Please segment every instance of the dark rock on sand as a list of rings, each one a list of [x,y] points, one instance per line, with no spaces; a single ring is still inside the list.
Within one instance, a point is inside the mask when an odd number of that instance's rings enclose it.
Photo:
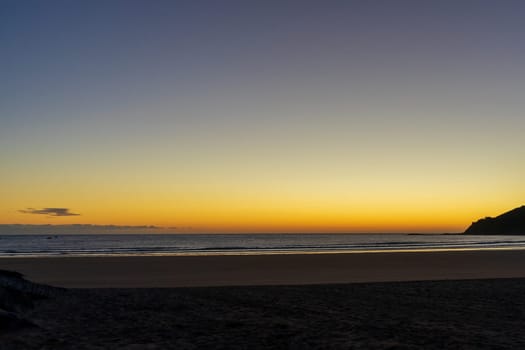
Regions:
[[[63,289],[34,283],[26,280],[23,275],[17,272],[4,270],[0,270],[0,332],[17,330],[36,326],[21,315],[33,309],[35,300],[46,298],[51,296],[55,296],[64,291]]]
[[[525,205],[512,210],[493,218],[494,217],[488,217],[479,220],[471,224],[471,225],[465,232],[465,234],[482,235],[525,235]]]
[[[42,284],[34,283],[25,279],[22,274],[14,271],[0,270],[0,287],[8,288],[14,290],[30,295],[33,297],[49,297],[56,296],[64,292],[66,289],[54,287]]]
[[[33,308],[33,297],[26,293],[18,291],[14,289],[8,287],[4,287],[0,286],[0,309],[10,312],[23,312]]]
[[[7,311],[0,309],[0,333],[10,331],[18,330],[22,329],[36,327],[33,323],[23,318],[19,317],[16,313]]]

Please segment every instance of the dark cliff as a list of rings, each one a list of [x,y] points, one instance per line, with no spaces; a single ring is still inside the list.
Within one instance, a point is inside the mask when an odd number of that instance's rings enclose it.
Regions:
[[[491,217],[484,218],[472,223],[470,227],[464,232],[465,234],[488,235],[525,235],[525,205],[512,210],[493,218]]]

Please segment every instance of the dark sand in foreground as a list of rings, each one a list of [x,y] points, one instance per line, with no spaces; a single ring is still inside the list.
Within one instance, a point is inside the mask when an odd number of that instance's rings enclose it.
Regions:
[[[403,282],[333,285],[183,288],[151,289],[72,289],[63,297],[40,301],[29,316],[41,328],[0,336],[0,349],[525,349],[525,344],[525,279]]]
[[[0,259],[0,268],[21,271],[31,280],[69,287],[83,287],[92,289],[69,289],[64,295],[37,301],[34,310],[26,311],[23,316],[35,323],[38,328],[0,334],[0,349],[314,349],[525,349],[525,277],[525,263],[525,251],[473,251],[467,252],[418,253],[200,257],[171,257]],[[272,286],[220,286],[276,284]],[[194,286],[183,288],[159,288],[157,287]],[[410,282],[368,282],[389,280]]]

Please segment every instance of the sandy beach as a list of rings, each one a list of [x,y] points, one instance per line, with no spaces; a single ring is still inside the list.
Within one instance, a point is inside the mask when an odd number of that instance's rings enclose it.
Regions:
[[[1,349],[298,349],[495,349],[520,349],[525,347],[525,335],[522,328],[525,321],[525,251],[470,251],[465,252],[242,256],[59,258],[18,258],[0,259],[0,269],[21,271],[29,280],[70,288],[58,296],[34,300],[34,307],[20,314],[37,326],[13,332],[0,332]]]
[[[13,270],[23,273],[27,278],[35,282],[70,288],[161,288],[207,286],[268,285],[288,285],[365,282],[442,280],[502,278],[525,278],[525,250],[500,250],[498,251],[457,251],[435,252],[334,254],[280,255],[224,256],[96,257],[18,258],[0,258],[0,269]]]

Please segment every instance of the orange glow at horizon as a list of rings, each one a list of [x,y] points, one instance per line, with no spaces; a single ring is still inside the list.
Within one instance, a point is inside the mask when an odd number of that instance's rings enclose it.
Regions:
[[[205,197],[191,200],[176,200],[165,198],[136,200],[126,199],[107,201],[102,207],[103,198],[96,198],[70,206],[73,212],[80,212],[80,216],[51,217],[43,215],[25,214],[13,208],[3,218],[1,223],[42,224],[72,224],[119,225],[132,226],[152,225],[164,228],[160,232],[187,233],[372,233],[435,233],[462,232],[474,220],[487,215],[497,214],[509,208],[503,203],[492,203],[492,206],[477,208],[473,205],[454,206],[443,201],[430,200],[424,201],[420,199],[419,205],[412,205],[405,201],[383,200],[383,202],[365,201],[338,201],[334,198],[320,200],[321,196],[302,201],[297,198],[275,198],[269,197],[248,199],[244,197],[226,199],[218,196],[213,200]],[[25,209],[19,199],[17,209]],[[63,202],[75,203],[72,199]]]
[[[520,176],[507,177],[504,187],[500,182],[504,172],[498,170],[466,169],[480,174],[474,178],[468,177],[469,171],[458,173],[435,165],[436,159],[414,163],[407,162],[368,164],[363,170],[328,158],[319,158],[320,165],[312,167],[309,159],[298,160],[282,156],[269,158],[245,158],[240,168],[236,159],[222,162],[201,162],[181,168],[161,161],[141,156],[145,161],[140,168],[136,168],[132,158],[102,159],[103,171],[93,172],[87,160],[80,159],[67,163],[29,163],[21,165],[12,164],[5,167],[3,200],[0,204],[0,223],[52,224],[149,225],[171,228],[165,231],[184,232],[346,232],[355,233],[382,232],[463,232],[473,220],[489,215],[494,215],[521,205],[521,193],[515,189],[522,185]],[[50,217],[19,212],[29,207],[38,208],[52,207],[67,208],[81,216]],[[265,168],[260,165],[264,161],[273,167]],[[39,176],[35,178],[33,169],[38,169]]]

